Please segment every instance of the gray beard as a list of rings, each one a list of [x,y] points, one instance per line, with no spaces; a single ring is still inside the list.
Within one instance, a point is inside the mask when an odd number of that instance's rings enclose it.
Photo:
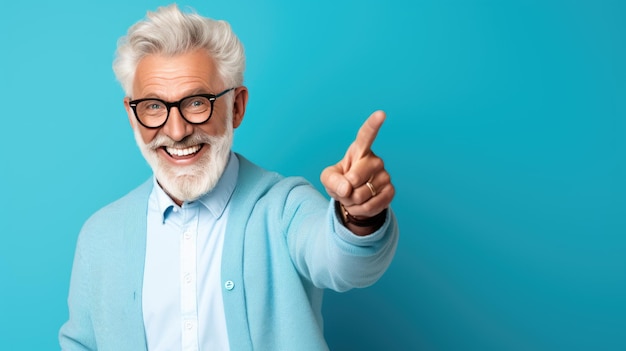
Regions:
[[[165,192],[175,200],[184,201],[193,201],[209,192],[216,186],[224,171],[228,162],[233,140],[232,116],[226,119],[226,130],[222,136],[211,136],[196,129],[193,134],[187,137],[182,142],[176,142],[159,133],[149,144],[144,143],[136,125],[134,131],[136,142],[142,154],[152,169],[158,182]],[[172,146],[182,148],[204,143],[203,147],[210,147],[194,164],[181,167],[172,165],[158,155],[157,149],[163,146]]]

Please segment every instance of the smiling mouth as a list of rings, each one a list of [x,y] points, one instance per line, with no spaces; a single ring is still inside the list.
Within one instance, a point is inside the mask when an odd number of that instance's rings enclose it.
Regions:
[[[192,156],[201,150],[203,146],[202,144],[198,144],[200,145],[196,145],[185,148],[164,147],[164,149],[168,155],[172,156],[173,157],[179,157]]]

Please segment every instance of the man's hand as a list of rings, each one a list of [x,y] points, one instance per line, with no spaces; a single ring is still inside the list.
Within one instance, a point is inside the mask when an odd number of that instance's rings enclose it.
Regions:
[[[321,181],[329,195],[342,204],[347,212],[358,219],[365,219],[375,216],[388,208],[395,194],[395,189],[391,183],[390,176],[384,167],[383,160],[372,152],[371,147],[386,116],[383,111],[375,111],[364,123],[359,130],[355,140],[350,146],[342,160],[332,166],[327,167],[321,174]],[[376,228],[360,227],[348,224],[348,228],[358,235],[364,235],[372,233]]]

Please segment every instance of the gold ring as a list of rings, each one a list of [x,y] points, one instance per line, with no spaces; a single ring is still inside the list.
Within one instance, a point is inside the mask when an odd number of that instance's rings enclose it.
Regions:
[[[370,191],[373,197],[377,195],[377,192],[375,188],[371,182],[369,181],[367,181],[366,184]]]

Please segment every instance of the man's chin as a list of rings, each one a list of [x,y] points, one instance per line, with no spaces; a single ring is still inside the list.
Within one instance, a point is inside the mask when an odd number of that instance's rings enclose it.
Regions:
[[[184,175],[178,175],[174,177],[156,177],[165,192],[173,198],[182,202],[187,201],[193,201],[207,193],[214,187],[214,184],[207,184],[208,180],[204,177],[186,174]]]

